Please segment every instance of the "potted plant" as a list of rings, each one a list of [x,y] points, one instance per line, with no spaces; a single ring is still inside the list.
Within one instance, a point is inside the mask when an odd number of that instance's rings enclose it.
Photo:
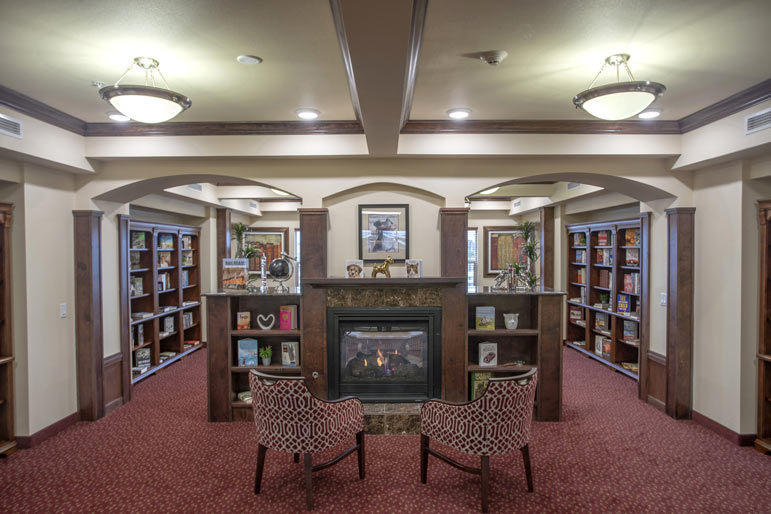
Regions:
[[[236,241],[236,249],[235,258],[244,258],[249,259],[257,256],[257,248],[252,245],[246,245],[244,239],[245,233],[250,229],[245,223],[235,223],[231,225],[232,239]]]
[[[523,239],[522,252],[526,262],[521,265],[517,273],[523,285],[528,289],[534,289],[538,284],[538,278],[535,271],[536,263],[539,257],[539,245],[536,236],[536,227],[534,223],[529,221],[522,222],[520,230]]]
[[[263,366],[268,366],[271,364],[272,350],[272,346],[267,346],[259,348],[258,353],[261,360]]]

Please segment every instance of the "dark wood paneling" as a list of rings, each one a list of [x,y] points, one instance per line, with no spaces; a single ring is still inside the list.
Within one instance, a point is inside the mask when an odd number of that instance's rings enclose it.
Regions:
[[[304,288],[301,303],[302,336],[301,347],[301,364],[308,388],[316,395],[322,398],[327,398],[328,392],[326,333],[326,289],[317,288]],[[322,279],[327,277],[327,243],[328,209],[299,209],[300,217],[300,231],[302,235],[301,255],[302,277],[306,279]]]
[[[680,134],[680,129],[678,121],[605,121],[583,120],[466,120],[460,123],[456,121],[446,120],[408,121],[400,132],[404,134],[435,134],[452,133],[475,134],[634,134]]]
[[[414,0],[411,21],[409,48],[406,74],[400,127],[402,127],[408,122],[412,106],[418,63],[426,17],[428,0]]]
[[[86,122],[20,93],[0,85],[0,105],[4,105],[21,113],[44,122],[75,133],[81,135],[85,134],[86,130]]]
[[[103,359],[103,378],[104,414],[106,415],[124,404],[123,363],[124,359],[122,353],[117,353]]]
[[[14,376],[14,346],[12,324],[12,261],[11,243],[12,215],[13,205],[2,203],[0,207],[0,258],[0,321],[0,360],[5,363],[0,365],[0,455],[11,455],[17,447],[15,441]]]
[[[647,358],[641,359],[641,363],[646,360],[646,374],[642,376],[642,369],[640,379],[642,383],[645,379],[647,386],[646,393],[646,397],[642,399],[659,409],[665,412],[667,370],[666,365],[666,357],[662,355],[649,351],[643,354],[641,348],[641,356],[647,355]]]
[[[554,207],[542,207],[540,210],[540,274],[541,285],[553,289],[554,285]]]
[[[128,123],[88,123],[85,128],[85,136],[89,137],[174,136],[187,136],[216,135],[220,136],[241,135],[322,135],[345,134],[363,134],[363,128],[359,121],[318,121],[314,122],[296,121],[254,122],[233,122],[223,121],[201,122],[172,122],[156,124]]]
[[[80,420],[78,411],[52,424],[29,436],[17,436],[18,448],[27,449],[35,447],[44,441],[54,436]]]
[[[738,446],[752,446],[756,436],[756,434],[740,434],[696,411],[692,411],[692,419],[697,423],[714,432]]]
[[[638,398],[646,402],[650,395],[648,367],[648,361],[645,357],[648,353],[650,345],[650,243],[650,226],[651,212],[645,212],[640,214],[641,247],[640,252],[641,272],[641,317],[642,321],[639,326],[640,345],[639,352],[639,371]],[[663,401],[665,396],[658,398]]]
[[[77,374],[78,407],[81,421],[94,421],[104,416],[103,372],[102,282],[101,269],[101,211],[73,211],[74,222],[75,276]]]
[[[217,280],[218,288],[222,288],[222,274],[223,270],[222,265],[223,259],[231,257],[231,234],[230,230],[231,224],[231,212],[229,209],[217,208]]]
[[[667,326],[667,385],[666,408],[667,414],[677,419],[687,419],[691,418],[692,398],[693,322],[693,276],[694,254],[694,208],[675,208],[666,210],[668,221]]]
[[[230,395],[231,368],[233,364],[231,356],[231,348],[230,325],[231,319],[230,298],[226,296],[207,296],[206,301],[208,342],[207,355],[208,378],[207,401],[208,421],[231,421],[231,404],[233,400]]]
[[[448,401],[464,402],[467,398],[467,317],[467,309],[466,286],[465,282],[454,287],[442,289],[442,397]],[[467,237],[469,208],[440,208],[441,270],[442,277],[454,277],[465,276],[468,265]]]
[[[707,107],[689,115],[679,120],[680,128],[681,133],[685,133],[746,109],[771,98],[771,78],[758,84],[717,102]]]
[[[538,421],[561,421],[562,392],[562,362],[563,354],[561,340],[562,335],[561,318],[563,297],[556,295],[538,296],[538,327],[539,333],[538,342]]]
[[[119,268],[120,292],[119,300],[121,331],[122,377],[121,381],[123,388],[122,395],[123,405],[131,401],[131,375],[132,360],[130,338],[130,326],[129,271],[129,229],[130,215],[118,214],[119,236]]]

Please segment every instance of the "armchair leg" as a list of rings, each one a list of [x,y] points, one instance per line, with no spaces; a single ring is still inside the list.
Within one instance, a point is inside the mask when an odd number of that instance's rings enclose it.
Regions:
[[[309,453],[304,453],[304,468],[305,478],[306,494],[306,498],[307,510],[313,510],[312,491],[312,455]]]
[[[529,453],[529,445],[525,445],[521,450],[523,457],[529,493],[534,491],[532,474],[530,458]]]
[[[487,514],[488,510],[489,480],[489,456],[481,456],[481,471],[482,493],[482,512]]]
[[[426,485],[427,482],[428,456],[429,441],[429,437],[425,435],[421,434],[420,446],[421,460],[420,468],[421,476],[421,482]]]
[[[258,452],[256,472],[255,477],[254,494],[260,494],[261,482],[263,473],[265,456],[268,448],[260,444],[258,448]]]
[[[293,455],[294,463],[299,463],[300,458],[299,460],[300,454],[298,453],[294,453]]]
[[[362,431],[356,434],[356,438],[358,449],[357,451],[358,455],[358,459],[359,475],[360,479],[365,479],[365,441],[364,432]]]

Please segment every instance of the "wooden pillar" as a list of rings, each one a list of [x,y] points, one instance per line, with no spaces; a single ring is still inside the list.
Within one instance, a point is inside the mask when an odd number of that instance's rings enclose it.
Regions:
[[[132,351],[130,339],[130,314],[129,283],[129,247],[130,235],[129,226],[130,216],[123,214],[118,214],[119,232],[119,264],[120,294],[119,302],[121,330],[122,379],[123,405],[131,400],[131,385]]]
[[[650,226],[651,212],[642,212],[640,216],[640,242],[641,246],[639,258],[641,265],[641,294],[640,301],[642,322],[639,326],[639,334],[640,344],[639,351],[638,398],[643,401],[648,402],[649,398],[650,378],[651,376],[648,371],[649,361],[648,355],[650,343],[650,271]],[[654,389],[660,385],[653,384]],[[660,384],[662,388],[666,384]]]
[[[692,400],[693,319],[694,212],[696,208],[674,208],[666,210],[668,223],[667,314],[667,379],[666,410],[667,414],[677,419],[687,419],[691,418]]]
[[[230,253],[231,233],[230,229],[231,225],[231,210],[224,208],[217,208],[217,215],[217,277],[216,281],[218,288],[222,289],[222,271],[223,259],[231,257]]]
[[[83,211],[73,210],[74,236],[75,288],[77,384],[78,406],[80,419],[86,421],[94,421],[104,416],[103,371],[102,285],[101,266],[101,222],[103,211]]]
[[[467,398],[467,363],[468,359],[467,340],[467,330],[468,320],[466,292],[467,292],[466,280],[452,288],[442,288],[442,397],[448,401],[464,402]],[[468,264],[468,245],[467,238],[469,208],[440,208],[441,246],[441,277],[466,277]]]
[[[554,207],[541,207],[540,212],[540,281],[542,286],[552,288],[554,287]]]
[[[301,344],[301,366],[308,388],[316,395],[322,398],[328,398],[328,390],[326,334],[326,289],[322,288],[302,287],[301,312],[302,335]],[[300,208],[301,251],[300,260],[303,279],[320,278],[327,278],[327,242],[328,208]]]

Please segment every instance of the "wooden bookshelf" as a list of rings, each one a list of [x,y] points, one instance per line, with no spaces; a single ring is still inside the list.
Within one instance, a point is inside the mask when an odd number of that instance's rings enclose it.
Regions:
[[[12,304],[10,283],[11,279],[11,217],[13,205],[8,204],[0,204],[0,366],[0,456],[8,456],[16,450],[14,419],[14,380],[13,373],[14,359],[12,329],[12,315],[11,308]]]
[[[200,229],[193,227],[145,222],[129,220],[128,251],[129,281],[128,285],[129,325],[132,383],[137,383],[202,347],[201,318],[199,257]],[[150,362],[141,373],[137,368],[140,357],[149,351]],[[134,317],[138,313],[147,313],[143,318]]]
[[[302,361],[296,366],[282,366],[281,342],[298,342],[302,346],[302,320],[300,316],[301,295],[293,290],[286,294],[276,294],[272,288],[267,294],[253,293],[215,293],[207,294],[208,358],[208,415],[210,421],[253,421],[252,404],[238,400],[238,393],[249,391],[248,372],[253,369],[269,374],[298,376],[303,374]],[[272,347],[272,359],[270,365],[243,366],[239,361],[239,341],[247,338],[256,339],[260,348],[267,346]],[[297,309],[297,329],[280,330],[280,306],[295,305]],[[264,316],[275,315],[273,328],[266,330],[260,329],[256,321],[259,314]],[[237,312],[250,312],[250,328],[237,330]]]
[[[646,217],[597,223],[571,225],[567,227],[568,245],[565,259],[568,288],[566,345],[610,367],[637,381],[647,360],[640,353],[647,353],[647,343],[643,352],[641,343],[642,325],[647,308],[648,259],[647,255],[649,234]],[[637,370],[628,368],[635,365]]]
[[[758,361],[757,366],[758,370],[757,425],[757,437],[755,441],[755,448],[764,453],[771,453],[771,272],[771,200],[758,202],[759,212],[760,236],[760,281],[758,348],[757,353]]]

